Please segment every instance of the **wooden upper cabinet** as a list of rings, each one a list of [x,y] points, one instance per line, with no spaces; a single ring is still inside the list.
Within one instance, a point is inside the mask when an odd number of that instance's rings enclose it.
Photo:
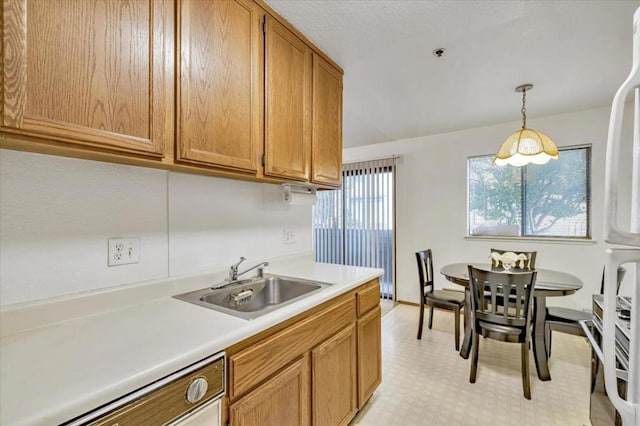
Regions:
[[[36,136],[40,139],[65,142],[154,157],[163,157],[163,147],[173,136],[173,61],[174,17],[173,2],[166,0],[132,1],[112,0],[93,1],[47,0],[3,0],[2,130],[8,133]]]
[[[313,58],[313,97],[312,154],[312,182],[337,186],[341,185],[342,171],[342,73],[336,69],[319,55],[314,53]]]
[[[179,171],[269,182],[294,181],[311,182],[327,187],[341,186],[342,122],[342,70],[260,0],[3,0],[0,77],[0,147],[162,168]]]
[[[267,14],[265,28],[265,141],[265,175],[273,176],[296,180],[308,181],[311,150],[311,91],[312,51],[301,39]]]
[[[262,147],[263,62],[262,11],[256,4],[248,0],[218,0],[214,1],[182,0],[178,4],[179,61],[177,118],[178,126],[176,152],[177,160],[256,172]]]

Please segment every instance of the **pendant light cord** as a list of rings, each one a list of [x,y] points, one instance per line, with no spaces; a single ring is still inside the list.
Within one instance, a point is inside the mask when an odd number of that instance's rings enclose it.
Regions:
[[[522,116],[522,129],[524,130],[526,127],[526,109],[525,105],[526,89],[523,89],[522,92],[522,106],[521,110]]]

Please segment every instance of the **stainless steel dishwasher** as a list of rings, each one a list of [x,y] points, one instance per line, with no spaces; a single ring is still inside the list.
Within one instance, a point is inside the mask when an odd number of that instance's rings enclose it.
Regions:
[[[68,422],[63,426],[96,425],[122,426],[131,425],[145,425],[198,426],[202,425],[219,426],[221,413],[220,400],[225,390],[225,354],[222,352],[197,362],[148,385]]]

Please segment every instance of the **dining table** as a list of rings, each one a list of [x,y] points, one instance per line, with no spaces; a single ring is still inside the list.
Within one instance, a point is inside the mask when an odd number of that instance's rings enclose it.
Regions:
[[[582,288],[583,282],[578,277],[566,272],[548,269],[535,268],[537,273],[534,290],[534,301],[532,323],[532,342],[534,358],[539,379],[543,381],[551,380],[548,363],[549,351],[545,337],[546,298],[570,295]],[[467,307],[471,307],[468,271],[468,265],[487,271],[495,270],[490,263],[461,262],[444,265],[439,272],[450,282],[465,287],[465,295],[464,322],[465,326],[464,339],[460,351],[460,356],[467,359],[471,350],[472,332],[472,318],[467,312]],[[512,273],[517,273],[517,270],[510,269]]]

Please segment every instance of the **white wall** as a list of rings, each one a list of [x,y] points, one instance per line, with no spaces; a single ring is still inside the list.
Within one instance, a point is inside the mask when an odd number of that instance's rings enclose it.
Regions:
[[[311,252],[311,206],[287,206],[281,203],[281,186],[175,173],[150,169],[5,150],[0,150],[0,306],[166,277],[172,277],[225,268],[242,256],[248,257],[247,263],[264,259]],[[140,236],[140,264],[107,267],[107,238],[123,236]],[[284,245],[283,240],[284,226],[295,230],[297,243]]]
[[[165,172],[164,171],[4,150],[0,150],[0,306],[154,279],[223,269],[242,255],[253,261],[312,251],[311,206],[286,206],[280,203],[280,186]],[[606,244],[602,240],[603,172],[609,108],[528,120],[531,127],[548,133],[559,146],[592,143],[592,234],[595,244],[579,244],[508,241],[466,240],[466,160],[468,156],[494,153],[507,135],[520,126],[515,122],[344,150],[344,161],[367,159],[393,154],[401,155],[397,173],[397,299],[418,302],[414,251],[429,247],[433,249],[436,266],[459,261],[485,261],[491,246],[538,250],[538,267],[565,270],[579,276],[585,283],[585,288],[572,296],[550,300],[550,304],[589,307],[591,294],[598,291]],[[141,263],[107,268],[107,238],[139,235],[141,243]],[[283,244],[284,226],[295,229],[297,242],[290,245]],[[623,164],[623,182],[630,183],[630,165]],[[454,286],[438,276],[438,286]],[[630,280],[626,279],[621,292],[625,293]]]
[[[282,201],[283,191],[280,185],[254,183],[183,174],[169,173],[169,236],[170,246],[169,267],[170,275],[177,276],[211,268],[222,269],[237,261],[240,256],[255,260],[310,252],[312,248],[311,206],[297,205],[293,206],[287,205]],[[292,244],[283,244],[285,226],[295,232],[296,242]]]
[[[414,252],[422,249],[433,248],[435,269],[448,263],[470,261],[487,262],[490,247],[538,250],[536,265],[541,268],[564,270],[582,278],[585,287],[572,296],[549,299],[549,303],[577,307],[591,307],[591,293],[598,293],[607,244],[602,241],[604,160],[610,108],[602,108],[593,110],[528,120],[529,127],[545,132],[561,147],[582,144],[592,144],[592,237],[596,244],[553,243],[529,241],[510,241],[466,240],[466,204],[467,200],[466,161],[468,156],[494,154],[508,135],[519,128],[521,123],[515,122],[354,148],[345,150],[343,160],[347,162],[396,154],[401,156],[397,170],[396,226],[397,234],[397,299],[418,303],[419,292]],[[623,181],[629,188],[631,177],[630,162],[622,165]],[[436,286],[453,287],[440,274],[436,274]],[[623,208],[629,208],[628,197],[622,200]],[[625,294],[628,278],[620,291]]]

